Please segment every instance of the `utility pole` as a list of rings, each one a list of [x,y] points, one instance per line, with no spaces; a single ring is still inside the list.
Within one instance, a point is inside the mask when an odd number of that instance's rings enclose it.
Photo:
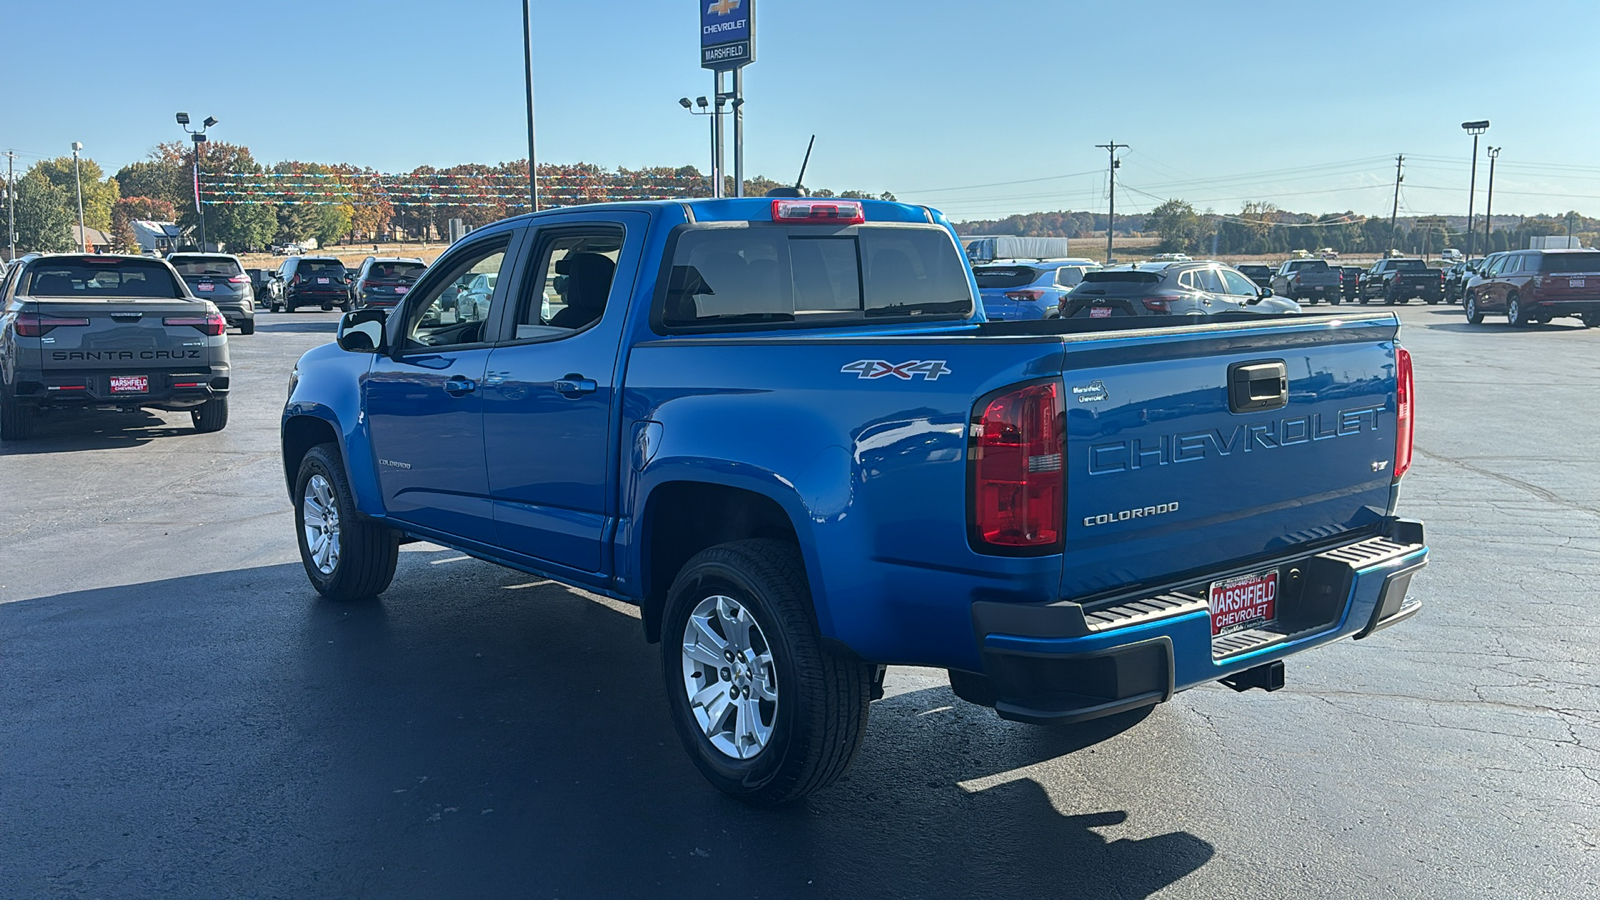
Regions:
[[[523,35],[525,54],[525,74],[527,117],[527,131],[529,162],[529,203],[531,212],[539,212],[539,200],[536,167],[533,72],[530,4],[528,0],[523,0]]]
[[[15,152],[7,150],[6,154],[8,161],[7,190],[8,210],[8,232],[9,260],[15,260],[16,256],[15,203],[15,185],[14,170]]]
[[[1490,164],[1486,210],[1485,243],[1484,251],[1486,255],[1492,251],[1491,235],[1492,229],[1492,205],[1495,162],[1502,148],[1496,147],[1489,147],[1486,152],[1490,159]]]
[[[1391,226],[1389,234],[1390,248],[1385,248],[1385,252],[1393,247],[1395,230],[1397,222],[1398,200],[1400,187],[1403,180],[1403,155],[1396,155],[1396,174],[1394,196],[1391,218]]]
[[[1109,207],[1107,237],[1106,264],[1110,265],[1114,260],[1115,189],[1115,174],[1121,163],[1115,157],[1116,149],[1126,149],[1130,145],[1122,145],[1113,141],[1103,145],[1094,145],[1099,149],[1108,149],[1110,182]]]

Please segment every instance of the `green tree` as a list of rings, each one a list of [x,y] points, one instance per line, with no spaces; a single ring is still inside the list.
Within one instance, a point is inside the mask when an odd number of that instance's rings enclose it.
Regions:
[[[120,195],[116,179],[106,179],[102,168],[93,159],[79,158],[77,177],[81,179],[84,220],[85,226],[109,232],[112,226],[112,208]],[[69,197],[72,220],[76,223],[77,185],[74,175],[74,161],[71,155],[38,162],[33,168]]]
[[[321,246],[330,246],[350,234],[353,210],[349,203],[316,207],[317,215],[314,235]]]
[[[194,206],[190,170],[185,162],[174,157],[168,158],[163,151],[164,145],[151,153],[151,160],[131,164],[120,169],[115,177],[123,196],[148,198],[152,200],[164,202],[172,209]]]
[[[17,237],[19,247],[38,252],[67,252],[76,248],[71,229],[75,219],[75,198],[71,199],[42,173],[31,171],[17,181],[16,201]]]
[[[1172,252],[1182,252],[1197,250],[1202,229],[1200,220],[1191,204],[1185,201],[1175,199],[1166,201],[1145,216],[1144,228],[1157,232],[1162,238],[1161,249]]]

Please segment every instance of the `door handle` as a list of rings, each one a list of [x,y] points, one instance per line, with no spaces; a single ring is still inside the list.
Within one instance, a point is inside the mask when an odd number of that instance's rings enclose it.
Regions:
[[[454,376],[445,382],[444,387],[445,392],[453,396],[462,396],[475,392],[478,386],[476,382],[461,376]]]
[[[571,374],[562,379],[555,381],[554,386],[555,391],[562,394],[572,396],[597,392],[598,387],[597,382],[592,379],[588,379],[576,374]]]

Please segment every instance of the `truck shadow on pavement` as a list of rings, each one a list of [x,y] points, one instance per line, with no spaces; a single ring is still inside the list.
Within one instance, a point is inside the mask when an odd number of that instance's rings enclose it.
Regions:
[[[37,415],[31,437],[25,441],[0,443],[0,455],[29,455],[135,447],[160,439],[195,434],[188,412],[167,413],[171,420],[158,413],[146,410],[121,411],[107,409],[87,410],[47,410]]]
[[[16,824],[0,895],[255,896],[889,897],[1148,896],[1204,866],[1215,853],[1211,844],[1187,832],[1152,834],[1122,810],[1081,807],[1019,770],[1093,748],[1140,722],[1139,715],[1059,731],[1005,723],[928,682],[874,704],[868,741],[847,779],[801,803],[777,810],[750,809],[707,787],[684,754],[666,716],[660,658],[627,608],[443,551],[404,553],[394,588],[379,601],[346,605],[316,600],[297,564],[195,576],[0,604],[0,714],[10,733],[0,801]]]

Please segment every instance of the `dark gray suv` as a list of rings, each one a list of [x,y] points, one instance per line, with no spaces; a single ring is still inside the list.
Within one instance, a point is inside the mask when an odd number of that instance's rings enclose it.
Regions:
[[[1277,314],[1301,312],[1301,307],[1294,301],[1274,296],[1270,288],[1262,288],[1236,269],[1215,261],[1188,261],[1119,267],[1086,273],[1082,282],[1061,300],[1061,318],[1107,318],[1127,316],[1212,315],[1227,313]]]
[[[255,331],[255,295],[253,286],[239,259],[233,255],[210,253],[173,253],[168,259],[193,294],[198,298],[211,301],[222,314],[230,327],[238,327],[241,334],[250,335]]]

